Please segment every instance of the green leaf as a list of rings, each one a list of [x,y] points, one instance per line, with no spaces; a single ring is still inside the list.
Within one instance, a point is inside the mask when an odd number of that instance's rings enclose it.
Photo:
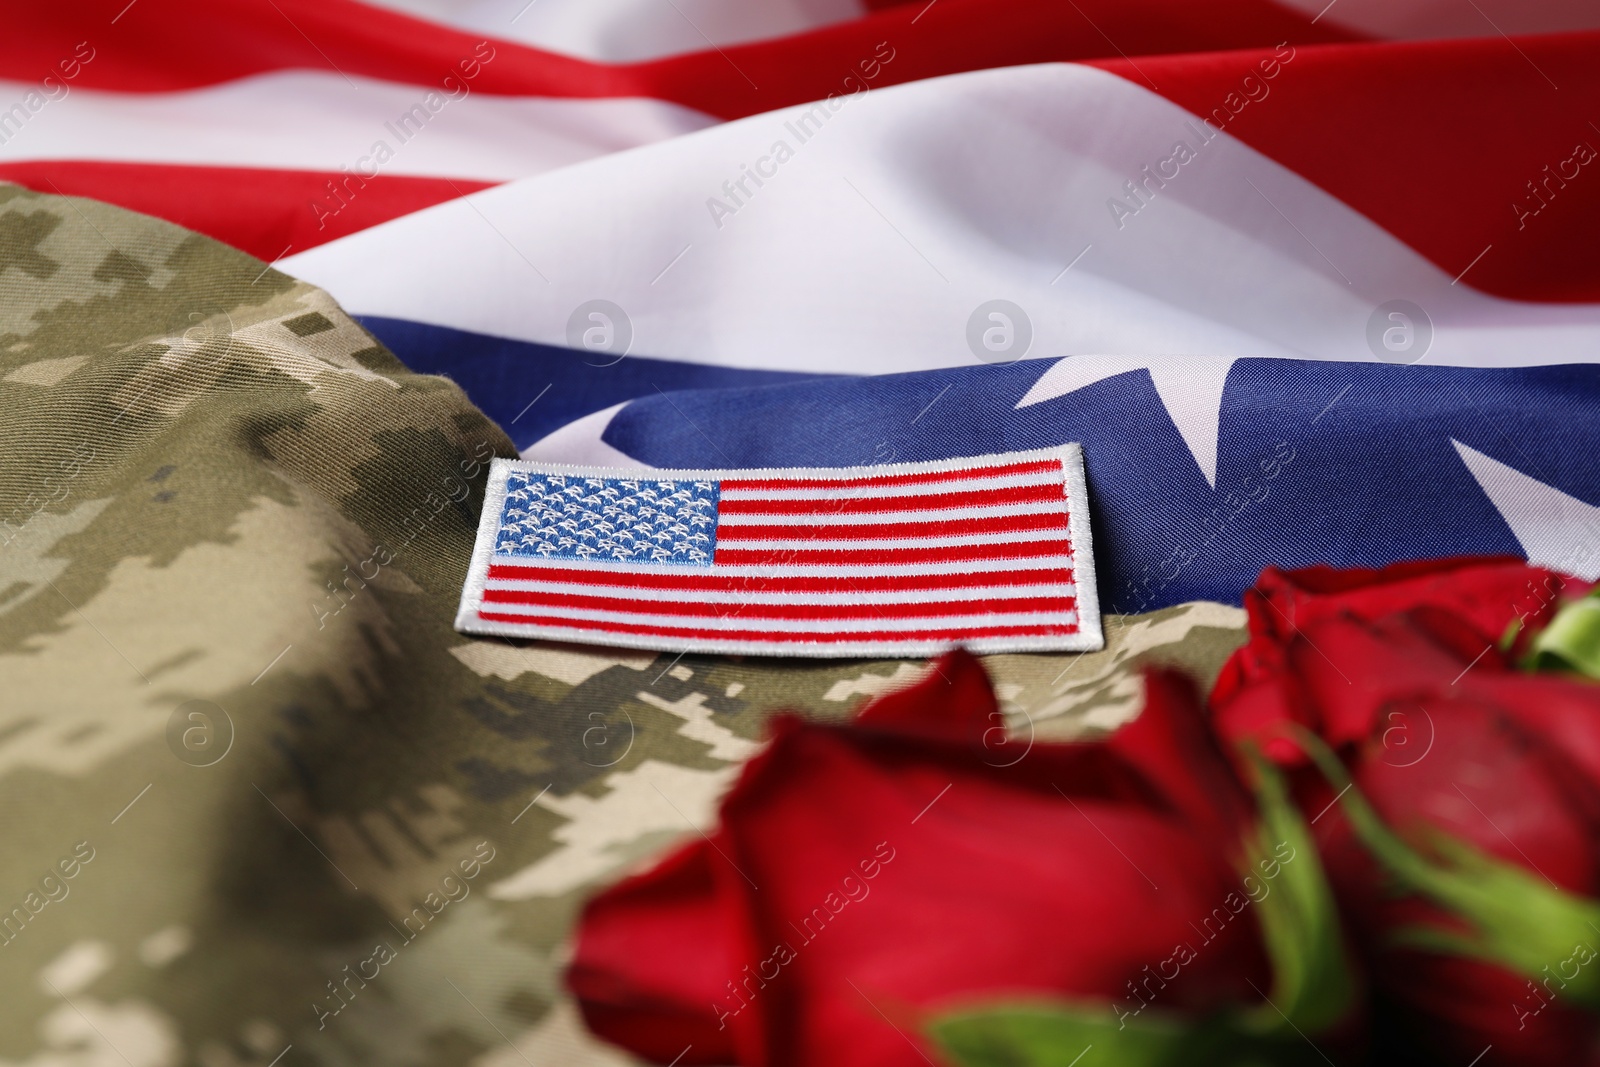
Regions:
[[[1125,1028],[1110,1011],[1039,1006],[969,1011],[941,1017],[928,1030],[950,1058],[964,1067],[1084,1067],[1114,1063],[1122,1067],[1152,1067],[1171,1062],[1183,1048],[1192,1028],[1171,1020],[1153,1023],[1148,1020]]]
[[[1152,1010],[1120,1019],[1106,1009],[1047,1004],[1015,1004],[958,1012],[939,1017],[928,1029],[945,1059],[961,1067],[1193,1067],[1323,1067],[1327,1056],[1302,1034],[1257,1036],[1240,1030],[1237,1016],[1224,1012],[1198,1020]]]
[[[1534,638],[1526,665],[1535,669],[1575,671],[1590,678],[1600,679],[1600,599],[1592,594],[1568,604],[1559,611],[1548,627]]]
[[[1554,981],[1559,995],[1591,1010],[1600,1010],[1600,964],[1595,947],[1600,944],[1600,901],[1566,892],[1532,871],[1501,860],[1460,839],[1438,832],[1429,839],[1435,856],[1421,854],[1388,827],[1351,780],[1342,762],[1321,739],[1307,731],[1297,732],[1301,744],[1331,784],[1342,789],[1341,802],[1360,841],[1403,887],[1427,897],[1466,924],[1464,932],[1419,927],[1405,930],[1396,937],[1399,943],[1491,962],[1536,981]]]
[[[938,1016],[926,1029],[948,1059],[961,1067],[1170,1067],[1205,1064],[1217,1067],[1296,1067],[1327,1062],[1312,1040],[1345,1018],[1355,994],[1355,983],[1344,950],[1334,899],[1308,825],[1291,800],[1278,770],[1251,750],[1260,821],[1243,843],[1239,895],[1251,898],[1274,974],[1265,1003],[1196,1019],[1147,1007],[1134,1012],[1121,1005],[1095,1004],[994,1005]]]
[[[1254,904],[1274,976],[1269,1002],[1254,1009],[1240,1020],[1243,1027],[1255,1033],[1270,1034],[1286,1030],[1315,1034],[1326,1030],[1344,1018],[1355,995],[1355,982],[1345,953],[1334,896],[1323,869],[1310,827],[1290,798],[1280,771],[1251,747],[1243,751],[1255,773],[1255,788],[1260,820],[1247,854],[1250,864],[1244,874],[1268,892]]]
[[[1215,1067],[1298,1067],[1302,1064],[1324,1063],[1316,1049],[1298,1035],[1291,1041],[1243,1034],[1228,1016],[1218,1015],[1199,1022],[1149,1010],[1120,1020],[1108,1010],[1048,1005],[1015,1005],[960,1012],[938,1018],[927,1030],[947,1059],[961,1067],[1174,1067],[1205,1064]]]

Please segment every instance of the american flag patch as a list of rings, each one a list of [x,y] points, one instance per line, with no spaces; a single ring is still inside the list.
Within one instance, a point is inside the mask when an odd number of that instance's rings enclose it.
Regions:
[[[1102,646],[1080,447],[1070,446],[947,461],[866,467],[709,471],[591,468],[497,459],[492,466],[480,528],[455,625],[466,632],[663,650],[797,656],[926,656],[959,644],[979,652],[1094,650]]]

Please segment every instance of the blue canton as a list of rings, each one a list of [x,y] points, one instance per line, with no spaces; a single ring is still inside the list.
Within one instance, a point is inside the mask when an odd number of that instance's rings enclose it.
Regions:
[[[496,540],[496,554],[560,560],[599,560],[619,562],[710,566],[714,552],[720,487],[716,481],[655,480],[581,477],[567,475],[515,472],[507,475],[507,490]]]

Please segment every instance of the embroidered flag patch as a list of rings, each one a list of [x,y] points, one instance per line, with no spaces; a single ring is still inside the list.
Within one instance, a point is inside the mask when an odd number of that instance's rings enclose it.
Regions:
[[[945,461],[865,467],[705,471],[583,467],[494,459],[478,535],[455,624],[464,632],[677,651],[821,657],[928,656],[958,644],[980,652],[1092,650],[1103,646],[1080,446]]]

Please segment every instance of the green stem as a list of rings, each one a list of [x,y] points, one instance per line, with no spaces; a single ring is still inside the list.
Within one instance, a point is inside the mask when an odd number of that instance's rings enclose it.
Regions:
[[[1573,671],[1600,680],[1600,599],[1592,594],[1563,607],[1545,630],[1533,639],[1528,665],[1534,669]]]
[[[1391,830],[1357,788],[1337,755],[1318,736],[1296,726],[1293,734],[1333,787],[1340,789],[1341,803],[1360,841],[1403,887],[1428,897],[1466,925],[1460,933],[1439,927],[1418,927],[1399,931],[1397,940],[1414,948],[1487,960],[1539,983],[1557,982],[1560,996],[1589,1009],[1600,1012],[1600,962],[1595,962],[1600,944],[1600,901],[1566,892],[1539,875],[1499,859],[1462,840],[1438,832],[1431,841],[1437,859],[1424,856]]]

